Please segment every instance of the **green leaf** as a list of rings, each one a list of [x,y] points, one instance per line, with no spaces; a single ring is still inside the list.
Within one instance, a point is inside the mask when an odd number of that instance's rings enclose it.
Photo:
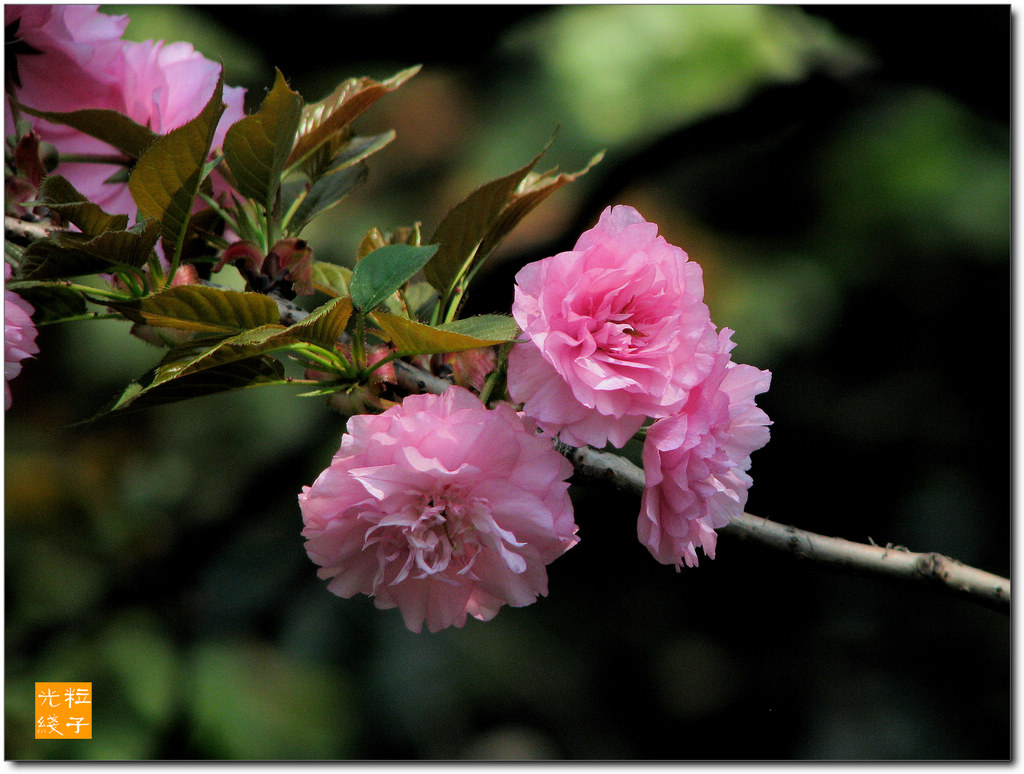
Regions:
[[[41,282],[10,282],[5,285],[34,307],[32,318],[37,325],[56,322],[67,319],[79,317],[87,312],[86,301],[80,293],[61,284],[52,284]]]
[[[228,129],[224,142],[224,150],[238,190],[242,195],[257,201],[269,211],[273,206],[289,154],[293,146],[302,113],[303,101],[301,96],[289,88],[283,74],[277,69],[275,85],[263,102],[259,111],[238,121]]]
[[[358,263],[353,271],[350,287],[351,298],[356,307],[364,311],[369,311],[381,303],[395,292],[429,261],[438,249],[437,245],[416,246],[401,244],[394,244],[381,247],[369,253]]]
[[[315,310],[305,319],[289,327],[281,332],[281,337],[291,337],[298,340],[315,344],[332,350],[345,330],[353,309],[352,301],[349,297],[333,298]]]
[[[393,141],[396,135],[394,130],[390,130],[381,134],[372,136],[355,136],[350,138],[346,144],[335,153],[329,165],[325,170],[323,174],[332,174],[367,158]]]
[[[334,139],[349,126],[353,120],[375,103],[381,96],[396,89],[419,71],[419,65],[400,72],[381,83],[367,77],[347,79],[328,97],[318,102],[305,106],[296,142],[286,163],[290,167],[304,160],[324,144]]]
[[[437,227],[429,241],[440,245],[437,253],[424,269],[425,278],[445,297],[457,282],[466,272],[478,246],[490,230],[509,201],[517,187],[541,157],[543,151],[528,164],[509,175],[487,183],[474,191],[452,208]]]
[[[350,268],[322,261],[313,261],[313,282],[316,289],[332,296],[348,296],[352,272]]]
[[[439,325],[438,329],[462,335],[468,336],[494,344],[511,342],[517,339],[520,333],[520,329],[514,318],[508,315],[500,315],[494,314],[470,317]]]
[[[50,279],[65,278],[112,271],[125,266],[138,268],[145,265],[160,235],[160,224],[154,221],[147,221],[124,231],[108,231],[96,236],[62,231],[52,232],[49,238],[33,242],[23,253],[22,274],[27,279]]]
[[[113,110],[90,109],[61,113],[36,110],[19,103],[19,108],[30,115],[55,123],[71,127],[100,140],[123,152],[134,159],[139,158],[144,152],[159,136],[149,128],[139,125],[126,116]]]
[[[211,360],[208,367],[183,374],[179,372],[183,364],[177,361],[167,360],[140,380],[131,384],[117,400],[99,415],[125,410],[129,408],[138,409],[239,389],[285,383],[284,368],[280,361],[269,355],[261,355],[256,357],[238,358],[218,363]]]
[[[339,203],[342,199],[366,180],[368,171],[364,163],[322,176],[313,183],[288,223],[288,233],[297,234],[315,217]]]
[[[267,296],[256,293],[217,289],[200,285],[184,285],[170,288],[146,297],[125,302],[107,302],[110,306],[132,321],[158,327],[221,334],[229,334],[280,322],[280,313],[277,305]]]
[[[427,282],[413,282],[402,293],[408,317],[415,319],[424,314],[429,316],[429,310],[437,300],[437,291]]]
[[[410,320],[404,317],[385,312],[375,312],[372,316],[401,355],[448,353],[479,348],[514,341],[520,331],[513,318],[500,315],[489,315],[461,320],[441,326],[435,327]]]
[[[157,139],[141,156],[129,181],[129,189],[140,211],[161,224],[164,238],[176,247],[183,241],[194,202],[201,185],[215,130],[225,107],[222,102],[223,78],[222,73],[213,94],[201,113],[193,120]]]
[[[123,214],[109,215],[97,205],[88,201],[85,196],[76,190],[72,184],[60,175],[51,175],[44,180],[38,194],[38,200],[59,214],[63,219],[72,223],[87,235],[94,236],[105,232],[126,230],[128,225],[128,216]]]
[[[127,389],[107,411],[118,411],[129,407],[138,408],[197,397],[235,389],[283,383],[284,375],[283,365],[271,355],[307,341],[331,350],[345,329],[352,310],[350,298],[333,299],[316,310],[301,322],[287,328],[275,323],[260,325],[246,329],[214,344],[192,342],[172,349],[157,367]]]

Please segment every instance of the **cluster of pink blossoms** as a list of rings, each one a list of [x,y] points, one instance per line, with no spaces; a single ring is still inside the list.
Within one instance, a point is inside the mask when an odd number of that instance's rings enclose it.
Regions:
[[[769,387],[770,373],[731,361],[731,330],[717,331],[704,304],[702,270],[629,206],[607,208],[594,228],[582,234],[574,249],[528,265],[518,274],[513,314],[528,340],[514,346],[508,364],[509,393],[524,409],[517,414],[505,403],[490,411],[466,389],[452,386],[443,396],[413,396],[378,416],[354,416],[330,467],[300,495],[308,552],[335,593],[347,598],[359,592],[374,596],[379,608],[399,607],[410,630],[463,626],[468,615],[488,621],[502,604],[525,605],[546,592],[546,566],[578,541],[566,489],[571,467],[554,448],[553,437],[573,446],[622,446],[651,418],[642,454],[647,481],[638,524],[638,538],[662,564],[696,566],[698,548],[713,559],[717,529],[742,512],[750,485],[750,454],[768,442],[768,418],[753,399]]]
[[[33,306],[13,292],[5,289],[4,294],[5,340],[5,411],[11,407],[12,395],[9,382],[21,372],[21,361],[38,353],[40,349],[36,343],[37,330],[31,316],[34,311]],[[11,272],[11,265],[4,262],[4,279],[9,279]]]
[[[129,17],[105,15],[94,5],[8,5],[4,7],[7,56],[6,83],[14,98],[33,109],[59,113],[90,109],[114,110],[163,135],[197,116],[214,92],[221,65],[204,58],[189,43],[133,42],[122,39]],[[54,171],[69,180],[79,192],[111,214],[136,215],[137,208],[128,189],[126,176],[116,174],[126,168],[113,162],[63,160]],[[21,372],[21,360],[37,352],[31,305],[5,289],[5,409],[12,403],[8,381]],[[70,127],[22,115],[31,122],[39,140],[53,144],[61,158],[86,156],[116,158],[114,147]],[[230,125],[243,117],[244,88],[224,88],[225,109],[214,138],[214,146],[219,146]],[[9,102],[5,106],[5,136],[15,135],[16,126]],[[215,171],[213,178],[215,194],[228,187]],[[5,279],[10,273],[10,265],[5,265]]]
[[[154,41],[136,42],[121,40],[129,18],[100,13],[97,6],[52,5],[6,5],[5,9],[9,71],[6,79],[18,101],[34,109],[50,112],[68,112],[87,109],[114,110],[162,135],[197,116],[214,92],[221,65],[204,58],[189,43]],[[124,168],[112,163],[62,161],[54,171],[69,180],[84,196],[112,214],[135,215],[137,209],[123,177],[115,174]],[[69,127],[38,119],[30,119],[40,140],[53,144],[61,155],[116,156],[116,151],[101,141]],[[225,87],[223,100],[227,105],[214,138],[214,148],[220,145],[229,126],[243,117],[244,89]],[[5,136],[14,135],[15,127],[10,107],[5,112]],[[215,193],[227,186],[214,172]]]
[[[702,269],[681,249],[670,244],[632,206],[607,207],[594,228],[584,233],[572,249],[525,267],[518,274],[513,314],[529,341],[516,347],[510,357],[508,379],[510,394],[548,432],[573,446],[612,444],[620,449],[648,418],[656,420],[648,430],[643,451],[646,486],[638,526],[638,538],[661,563],[696,566],[698,547],[714,559],[715,531],[743,512],[749,486],[750,454],[768,442],[768,417],[754,404],[754,396],[769,389],[771,373],[731,362],[731,330],[717,331],[704,300]]]

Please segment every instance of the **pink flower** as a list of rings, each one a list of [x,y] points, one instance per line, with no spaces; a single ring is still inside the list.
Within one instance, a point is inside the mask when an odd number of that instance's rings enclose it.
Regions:
[[[346,598],[361,593],[374,596],[378,609],[398,607],[409,630],[420,631],[425,620],[430,631],[464,626],[467,614],[484,621],[494,617],[502,605],[526,606],[547,593],[546,566],[578,542],[567,481],[573,467],[508,404],[489,410],[466,389],[454,386],[441,395],[412,395],[382,414],[351,416],[340,447],[327,470],[299,495],[307,552],[333,593]]]
[[[748,473],[751,453],[769,441],[768,416],[754,403],[754,396],[769,389],[771,374],[748,365],[732,363],[729,353],[734,346],[729,329],[723,329],[713,371],[699,387],[691,392],[688,401],[679,413],[656,422],[648,430],[643,450],[643,460],[646,482],[638,524],[638,537],[659,562],[681,568],[683,561],[690,567],[698,565],[696,550],[699,546],[709,558],[715,558],[716,530],[742,513],[752,481]]]
[[[21,372],[21,361],[38,353],[40,349],[36,343],[37,330],[31,316],[35,309],[14,292],[4,289],[5,340],[5,410],[9,409],[12,403],[12,394],[8,383]],[[11,276],[11,264],[4,263],[5,281]]]
[[[4,9],[9,60],[14,66],[7,79],[13,82],[20,100],[40,110],[64,112],[88,107],[118,109],[120,102],[118,95],[121,70],[122,35],[129,21],[128,16],[112,16],[98,12],[98,6],[80,5],[6,5]],[[5,134],[14,134],[13,116],[8,112],[5,117]],[[42,122],[48,133],[74,131]]]
[[[711,371],[717,345],[714,325],[703,299],[702,271],[680,248],[670,245],[635,209],[622,205],[605,209],[595,227],[581,235],[573,249],[528,265],[517,274],[513,315],[530,341],[513,346],[507,376],[510,394],[543,429],[571,445],[603,447],[608,441],[621,448],[648,417],[661,418],[675,413],[686,401],[690,391]]]
[[[189,43],[133,42],[120,40],[129,17],[113,17],[100,13],[95,6],[56,6],[5,6],[5,20],[8,26],[17,21],[15,60],[21,87],[16,90],[19,101],[33,108],[57,112],[91,109],[113,109],[162,135],[196,117],[212,95],[221,66],[201,56]],[[125,182],[107,182],[122,166],[102,163],[60,162],[54,172],[67,178],[85,196],[109,212],[133,215],[138,211]],[[54,145],[61,154],[117,154],[113,148],[74,129],[38,119],[32,119],[41,139]],[[214,138],[214,148],[220,145],[230,125],[243,117],[244,89],[225,87],[223,99],[227,105]],[[215,193],[226,189],[226,184],[214,173]],[[13,134],[13,121],[8,113],[4,132]]]

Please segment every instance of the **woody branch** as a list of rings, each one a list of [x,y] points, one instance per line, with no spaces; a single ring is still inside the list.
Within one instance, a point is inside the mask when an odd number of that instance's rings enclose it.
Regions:
[[[917,553],[898,547],[863,544],[840,538],[824,536],[747,513],[743,513],[719,532],[756,542],[799,558],[828,565],[835,569],[863,575],[928,584],[1004,613],[1009,613],[1011,586],[1009,579],[969,566],[947,556],[933,552]],[[645,480],[644,471],[621,456],[586,448],[579,449],[560,445],[560,450],[573,464],[578,475],[593,481],[603,481],[638,496],[644,492]]]

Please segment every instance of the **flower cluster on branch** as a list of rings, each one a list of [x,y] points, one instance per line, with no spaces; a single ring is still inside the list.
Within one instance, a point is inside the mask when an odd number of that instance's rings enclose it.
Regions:
[[[5,247],[5,382],[17,375],[25,358],[36,354],[35,325],[104,318],[130,322],[127,332],[161,348],[157,364],[124,388],[98,416],[244,388],[294,385],[350,417],[338,451],[326,469],[298,495],[307,552],[333,593],[372,595],[378,608],[398,608],[410,630],[463,627],[468,617],[489,621],[503,605],[526,606],[548,592],[546,566],[578,543],[565,448],[622,446],[640,438],[646,475],[637,521],[637,537],[658,561],[679,569],[715,555],[716,531],[742,515],[750,484],[751,453],[768,443],[770,421],[754,400],[770,386],[770,373],[732,360],[733,331],[715,326],[705,301],[701,267],[628,204],[608,207],[571,249],[525,266],[517,275],[512,313],[461,317],[468,288],[504,238],[528,213],[601,160],[600,152],[578,172],[536,171],[544,150],[522,167],[477,188],[453,206],[428,235],[419,223],[370,229],[343,265],[317,260],[305,226],[339,204],[365,181],[368,158],[390,144],[395,132],[360,136],[354,124],[375,103],[416,75],[414,66],[383,80],[351,77],[318,102],[306,102],[279,70],[259,109],[245,116],[242,90],[224,85],[221,68],[184,43],[123,41],[127,18],[104,15],[94,6],[6,6],[5,214],[18,238]]]

